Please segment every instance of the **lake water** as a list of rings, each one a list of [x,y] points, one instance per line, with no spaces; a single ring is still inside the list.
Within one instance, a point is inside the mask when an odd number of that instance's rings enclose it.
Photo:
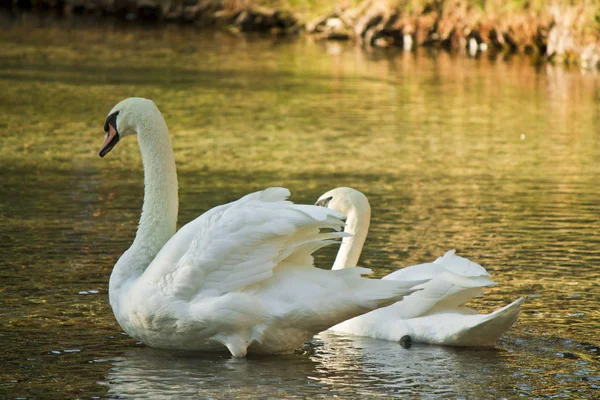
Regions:
[[[600,198],[599,75],[547,65],[535,66],[527,59],[483,56],[477,59],[440,52],[366,51],[350,44],[201,33],[192,27],[142,27],[117,21],[0,15],[0,239],[0,398],[28,398],[366,398],[382,396],[437,398],[600,398]],[[108,303],[107,283],[113,264],[132,241],[141,207],[143,186],[140,156],[135,139],[129,137],[104,159],[98,157],[106,114],[119,100],[132,96],[151,97],[163,112],[173,137],[180,182],[180,225],[210,208],[267,186],[288,186],[295,202],[313,203],[323,192],[337,186],[353,186],[369,196],[373,209],[372,228],[360,263],[381,276],[403,266],[430,261],[450,249],[485,266],[499,284],[471,305],[487,313],[521,296],[528,296],[519,320],[494,349],[464,349],[417,345],[407,350],[395,343],[323,333],[296,355],[232,359],[226,354],[176,354],[147,348],[121,333]],[[332,247],[317,255],[318,266],[329,267],[336,252]]]

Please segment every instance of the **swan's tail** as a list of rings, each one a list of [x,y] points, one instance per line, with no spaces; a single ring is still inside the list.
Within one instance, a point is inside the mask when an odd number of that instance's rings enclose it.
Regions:
[[[520,313],[520,306],[524,303],[525,299],[522,297],[509,304],[489,314],[485,315],[475,324],[456,335],[455,339],[456,345],[463,346],[494,346],[497,341],[516,321]]]

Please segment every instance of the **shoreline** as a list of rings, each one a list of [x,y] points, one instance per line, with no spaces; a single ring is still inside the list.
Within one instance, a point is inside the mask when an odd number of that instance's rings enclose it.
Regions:
[[[55,13],[60,16],[69,15],[113,16],[130,21],[189,24],[207,29],[223,29],[236,32],[258,32],[278,36],[291,36],[303,33],[321,40],[353,41],[358,45],[369,48],[396,48],[402,51],[410,51],[418,47],[437,47],[474,57],[489,51],[507,54],[526,54],[538,61],[572,65],[587,69],[600,69],[600,1],[586,0],[576,6],[561,0],[551,3],[543,0],[527,2],[502,2],[498,0],[479,1],[415,0],[409,1],[364,0],[346,1],[344,7],[340,1],[317,5],[309,1],[301,3],[289,0],[189,0],[15,0],[2,3],[4,9],[21,10],[35,10],[42,13]]]

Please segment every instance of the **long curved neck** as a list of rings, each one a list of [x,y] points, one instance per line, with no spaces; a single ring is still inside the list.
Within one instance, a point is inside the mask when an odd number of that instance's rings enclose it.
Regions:
[[[141,216],[135,238],[130,248],[124,253],[115,266],[111,280],[111,287],[116,288],[129,279],[141,276],[163,246],[175,234],[178,210],[178,189],[175,163],[171,141],[165,121],[159,111],[155,107],[138,118],[137,130],[144,170],[144,201]]]
[[[152,260],[163,246],[175,232],[178,212],[178,187],[176,169],[171,140],[164,119],[157,110],[138,123],[138,140],[141,152],[144,169],[144,201],[141,215],[135,239],[131,247],[138,247],[147,251]]]
[[[367,236],[369,228],[371,215],[370,208],[361,210],[353,206],[347,213],[346,225],[344,231],[351,234],[353,236],[344,238],[338,252],[332,270],[355,267],[359,260],[365,240]]]

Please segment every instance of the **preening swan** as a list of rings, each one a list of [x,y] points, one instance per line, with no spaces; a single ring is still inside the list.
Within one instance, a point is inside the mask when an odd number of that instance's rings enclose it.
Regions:
[[[330,329],[335,331],[396,341],[408,334],[415,342],[459,346],[493,346],[499,337],[514,324],[517,318],[524,299],[520,298],[508,305],[489,314],[480,314],[464,305],[467,301],[482,294],[484,287],[495,285],[483,267],[464,258],[454,255],[453,249],[433,262],[404,268],[386,276],[383,280],[431,279],[420,287],[424,289],[405,297],[403,301],[371,312],[341,323]],[[353,235],[344,238],[332,269],[337,270],[356,267],[369,229],[371,211],[370,204],[364,194],[351,188],[337,188],[323,194],[316,203],[347,215],[345,232]]]
[[[285,188],[273,188],[250,194],[236,201],[211,209],[176,232],[178,208],[177,179],[173,151],[166,123],[154,102],[141,98],[129,98],[119,103],[110,111],[105,124],[106,138],[99,155],[104,157],[123,137],[137,133],[144,169],[144,201],[138,229],[132,245],[118,260],[110,277],[109,288],[110,303],[117,320],[126,333],[152,347],[189,350],[217,350],[227,348],[234,357],[246,356],[247,350],[264,353],[290,352],[315,334],[337,323],[401,299],[415,290],[411,288],[425,280],[407,282],[366,279],[360,276],[371,271],[364,268],[339,271],[324,271],[314,267],[311,253],[345,234],[339,231],[343,225],[342,215],[336,211],[310,205],[296,205],[286,200],[290,193]],[[330,228],[337,232],[320,233],[320,228]]]

